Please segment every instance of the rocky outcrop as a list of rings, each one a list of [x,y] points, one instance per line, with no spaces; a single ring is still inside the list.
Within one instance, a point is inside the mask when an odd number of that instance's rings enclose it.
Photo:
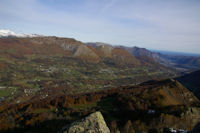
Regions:
[[[80,121],[77,121],[71,124],[64,127],[63,128],[59,133],[110,133],[110,131],[106,124],[102,115],[101,112],[96,112],[89,115],[89,116],[85,118]]]

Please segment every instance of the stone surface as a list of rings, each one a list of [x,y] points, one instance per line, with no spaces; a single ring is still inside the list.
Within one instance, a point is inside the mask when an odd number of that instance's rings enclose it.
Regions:
[[[64,127],[63,128],[59,133],[110,133],[110,131],[106,124],[102,115],[101,112],[96,112],[89,115],[89,116],[79,121],[77,121],[71,124]]]

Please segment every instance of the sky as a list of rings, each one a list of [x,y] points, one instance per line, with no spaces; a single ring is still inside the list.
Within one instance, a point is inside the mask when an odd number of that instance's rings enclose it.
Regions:
[[[33,33],[45,35],[50,35],[73,38],[85,42],[103,42],[115,45],[136,46],[151,49],[183,52],[196,53],[200,53],[200,0],[0,0],[0,29],[8,29],[18,33]]]

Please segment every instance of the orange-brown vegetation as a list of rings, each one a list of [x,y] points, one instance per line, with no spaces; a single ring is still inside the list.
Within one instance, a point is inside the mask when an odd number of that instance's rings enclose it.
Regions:
[[[61,118],[67,121],[75,120],[74,116],[82,117],[96,110],[100,110],[104,115],[106,120],[111,126],[113,130],[117,130],[119,128],[116,126],[124,125],[130,127],[131,131],[133,126],[129,120],[134,121],[139,120],[140,126],[141,129],[141,123],[145,124],[143,128],[149,129],[145,123],[153,117],[158,118],[161,116],[163,120],[167,121],[175,120],[181,123],[175,126],[181,126],[182,124],[180,116],[188,107],[199,106],[199,100],[189,91],[176,81],[169,79],[170,80],[158,81],[152,81],[144,83],[140,85],[109,89],[110,90],[102,90],[94,92],[88,93],[73,94],[61,95],[52,95],[52,96],[42,100],[39,100],[36,96],[36,98],[26,102],[18,104],[5,105],[1,106],[0,112],[1,116],[0,122],[1,126],[1,130],[5,130],[16,127],[16,125],[20,125],[21,127],[32,126],[37,126],[46,121]],[[147,113],[151,108],[157,112],[152,115]],[[197,123],[192,123],[186,129],[190,128]],[[120,118],[120,123],[112,121]],[[164,127],[162,122],[158,127]]]

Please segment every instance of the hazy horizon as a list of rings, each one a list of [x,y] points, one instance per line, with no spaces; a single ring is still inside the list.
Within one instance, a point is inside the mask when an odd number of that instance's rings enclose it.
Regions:
[[[18,33],[34,33],[39,34],[73,38],[85,42],[103,42],[115,45],[136,46],[150,49],[200,54],[200,1],[196,0],[170,0],[166,1],[156,0],[104,0],[101,1],[95,0],[76,0],[72,1],[58,0],[2,0],[0,3],[0,15],[1,19],[0,24],[0,29],[8,29]]]

